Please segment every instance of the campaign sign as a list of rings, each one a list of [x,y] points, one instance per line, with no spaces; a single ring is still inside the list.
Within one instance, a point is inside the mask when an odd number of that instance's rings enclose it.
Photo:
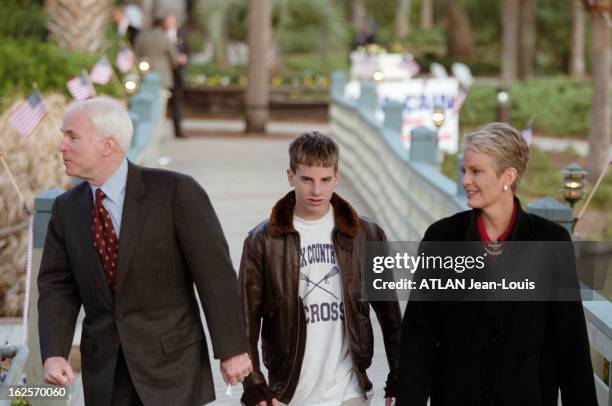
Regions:
[[[439,107],[444,113],[444,122],[438,131],[438,147],[449,154],[458,152],[459,128],[459,112],[456,100],[459,93],[459,84],[456,78],[420,78],[400,81],[381,81],[376,83],[379,105],[379,110],[375,115],[381,122],[384,117],[384,105],[391,100],[401,103],[404,107],[401,135],[402,143],[406,149],[410,149],[410,133],[412,129],[423,126],[436,130],[432,117],[435,110]],[[345,92],[346,97],[356,100],[359,96],[360,90],[360,85],[358,81],[352,81],[347,84]]]

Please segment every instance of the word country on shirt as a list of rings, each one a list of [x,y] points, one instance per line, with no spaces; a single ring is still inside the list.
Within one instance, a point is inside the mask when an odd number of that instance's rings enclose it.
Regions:
[[[306,266],[318,263],[323,263],[336,264],[336,260],[334,248],[332,244],[315,243],[301,248],[301,262],[300,267],[306,267]]]

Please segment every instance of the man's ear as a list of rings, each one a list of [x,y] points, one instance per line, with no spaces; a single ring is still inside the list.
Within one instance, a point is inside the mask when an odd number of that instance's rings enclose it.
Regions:
[[[296,176],[292,169],[287,169],[287,172],[288,182],[291,187],[294,187],[295,185],[295,176]]]
[[[108,137],[103,139],[103,154],[104,156],[108,156],[112,154],[113,150],[118,144],[115,139],[111,138],[112,137]]]

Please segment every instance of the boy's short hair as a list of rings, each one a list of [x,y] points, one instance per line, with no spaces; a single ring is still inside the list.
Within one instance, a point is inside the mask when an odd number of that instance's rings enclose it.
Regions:
[[[291,142],[289,147],[290,169],[295,173],[299,164],[307,166],[311,166],[334,167],[334,171],[338,171],[339,155],[339,150],[338,146],[331,138],[316,131],[312,131],[301,135]]]

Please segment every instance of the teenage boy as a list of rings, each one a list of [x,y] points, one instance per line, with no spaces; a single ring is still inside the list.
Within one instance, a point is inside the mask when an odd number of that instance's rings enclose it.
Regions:
[[[338,146],[332,139],[317,132],[302,134],[289,147],[290,167],[287,171],[289,185],[295,188],[275,204],[270,218],[251,230],[245,241],[240,268],[241,296],[254,371],[245,379],[242,401],[247,405],[359,405],[369,405],[372,385],[366,373],[373,357],[373,336],[369,313],[371,304],[381,325],[390,372],[385,387],[386,405],[391,405],[397,390],[401,316],[397,301],[366,302],[361,296],[361,254],[363,241],[385,241],[384,231],[373,222],[357,214],[351,205],[334,192],[339,180],[338,166],[339,154]],[[262,373],[259,362],[258,340],[261,332],[262,360],[268,371],[268,381]]]

